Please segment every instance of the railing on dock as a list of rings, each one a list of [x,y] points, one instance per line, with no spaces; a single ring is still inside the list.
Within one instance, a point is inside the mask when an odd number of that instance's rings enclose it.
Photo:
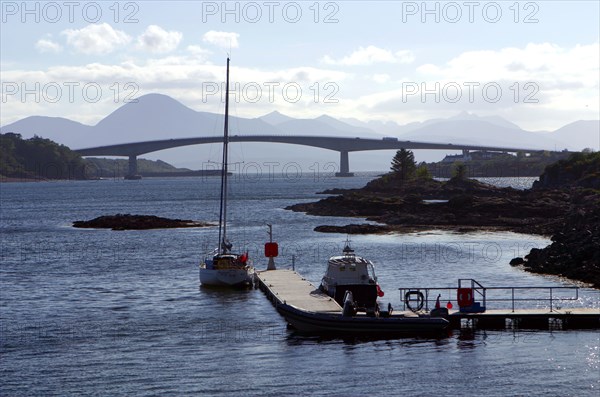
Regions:
[[[403,311],[407,309],[406,295],[411,292],[423,294],[424,300],[424,310],[428,311],[433,308],[439,294],[443,296],[439,299],[442,307],[446,307],[446,302],[452,303],[452,306],[457,308],[457,291],[461,288],[471,288],[474,301],[481,302],[482,307],[486,307],[489,302],[510,302],[510,308],[515,312],[517,302],[548,302],[551,312],[554,311],[556,302],[573,301],[579,300],[579,287],[558,286],[554,287],[523,286],[509,287],[485,287],[473,279],[458,279],[458,288],[450,287],[433,288],[429,287],[425,288],[399,288],[400,297],[403,307]],[[542,291],[546,292],[541,296],[522,296],[526,293],[530,293],[534,292]],[[574,291],[574,295],[565,296],[564,291]],[[499,297],[490,297],[490,295],[497,296],[496,292],[500,292]],[[498,307],[500,310],[505,308]]]

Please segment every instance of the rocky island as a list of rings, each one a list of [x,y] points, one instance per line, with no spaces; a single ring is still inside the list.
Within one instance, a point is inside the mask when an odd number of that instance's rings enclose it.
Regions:
[[[313,215],[359,217],[381,224],[371,224],[339,226],[321,225],[314,230],[325,232],[350,233],[375,233],[432,229],[473,230],[503,230],[552,236],[553,244],[543,249],[534,249],[524,258],[514,258],[512,265],[522,265],[526,270],[563,276],[593,284],[596,288],[600,288],[600,153],[577,153],[548,167],[531,189],[521,190],[510,188],[500,188],[466,178],[464,167],[458,166],[453,178],[445,182],[433,180],[426,171],[417,170],[409,151],[399,151],[396,155],[392,172],[370,182],[362,189],[327,191],[323,193],[335,194],[317,202],[292,205],[288,209]]]
[[[473,180],[454,178],[446,182],[442,182],[430,179],[416,179],[400,183],[391,178],[382,177],[371,182],[361,189],[349,190],[339,195],[331,196],[314,203],[305,203],[293,205],[286,208],[314,215],[359,217],[389,226],[379,231],[400,230],[420,230],[436,228],[453,229],[478,229],[511,230],[526,233],[546,234],[551,232],[558,222],[555,214],[565,212],[570,197],[566,192],[554,191],[546,192],[542,195],[531,191],[522,191],[510,188],[499,188]],[[352,229],[358,230],[355,224]],[[367,233],[373,232],[365,228]]]
[[[551,233],[552,244],[542,249],[532,249],[525,258],[515,258],[511,264],[524,266],[526,270],[537,273],[553,274],[590,283],[596,288],[600,288],[600,153],[576,154],[567,160],[562,160],[548,167],[531,189],[541,195],[553,191],[561,191],[569,193],[568,209],[560,216],[556,226]]]
[[[102,216],[86,221],[77,221],[73,222],[73,227],[80,228],[108,228],[114,230],[144,230],[149,229],[172,228],[206,227],[215,225],[209,223],[190,220],[172,219],[148,215],[115,214],[117,215]]]

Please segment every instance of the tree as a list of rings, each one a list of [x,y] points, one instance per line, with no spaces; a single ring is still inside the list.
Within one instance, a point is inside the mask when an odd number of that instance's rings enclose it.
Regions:
[[[432,177],[431,173],[430,173],[428,168],[424,163],[417,168],[416,175],[418,179],[431,179]]]
[[[78,153],[72,151],[67,147],[37,136],[24,140],[20,134],[7,133],[0,135],[0,174],[7,177],[24,178],[68,179],[85,179],[84,161]]]
[[[391,171],[393,175],[403,181],[414,178],[416,175],[416,163],[412,151],[403,148],[398,150],[392,161]]]
[[[461,162],[454,162],[453,178],[460,180],[462,180],[466,179],[467,173],[467,168],[465,164]]]

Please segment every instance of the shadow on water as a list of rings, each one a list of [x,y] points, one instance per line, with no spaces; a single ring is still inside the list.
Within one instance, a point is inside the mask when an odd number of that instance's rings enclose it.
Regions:
[[[220,301],[225,302],[235,298],[237,300],[242,299],[247,300],[253,290],[252,286],[235,288],[222,286],[216,286],[198,285],[198,291],[201,297],[205,297],[211,299],[215,299],[216,301]]]
[[[420,344],[424,342],[439,342],[443,343],[453,336],[452,330],[447,330],[423,332],[417,332],[413,331],[409,332],[388,333],[364,335],[360,334],[318,334],[301,332],[292,328],[288,328],[288,335],[286,339],[287,343],[291,345],[318,344],[328,344],[343,343],[349,345],[356,345],[378,341],[397,341],[403,345],[407,345]]]
[[[420,345],[424,343],[432,343],[439,347],[454,343],[459,350],[470,350],[482,346],[497,344],[512,344],[521,343],[532,344],[539,343],[542,338],[546,338],[556,331],[511,330],[495,330],[491,331],[472,329],[453,330],[449,329],[435,332],[412,332],[389,334],[359,335],[315,334],[300,332],[288,326],[286,340],[287,344],[291,346],[328,344],[342,344],[350,346],[357,346],[374,342],[388,342],[399,346],[408,347]]]
[[[209,291],[213,291],[221,293],[231,292],[233,293],[246,291],[250,291],[254,288],[252,287],[254,286],[250,285],[238,287],[223,286],[213,285],[206,285],[200,284],[199,283],[198,288],[200,292]]]
[[[217,318],[227,318],[233,321],[243,321],[252,313],[246,309],[250,306],[253,306],[251,302],[256,299],[256,295],[251,288],[232,288],[208,286],[199,286],[197,295],[195,299],[195,305],[198,305],[198,309],[205,310],[205,316]]]
[[[464,328],[453,332],[452,338],[456,340],[456,347],[462,350],[468,350],[477,348],[483,346],[488,346],[500,344],[519,344],[523,346],[528,344],[533,345],[539,344],[541,340],[553,340],[556,333],[566,332],[567,331],[544,330],[512,329],[490,330]]]

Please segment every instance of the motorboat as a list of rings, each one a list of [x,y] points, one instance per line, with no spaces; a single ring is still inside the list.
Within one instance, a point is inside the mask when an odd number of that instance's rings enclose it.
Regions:
[[[377,299],[384,295],[378,284],[374,266],[372,262],[362,257],[356,255],[354,251],[347,240],[341,256],[333,256],[328,260],[328,264],[326,272],[321,281],[320,289],[335,300],[342,308],[348,299],[348,293],[358,311],[363,311],[369,314],[374,314],[379,311]]]

